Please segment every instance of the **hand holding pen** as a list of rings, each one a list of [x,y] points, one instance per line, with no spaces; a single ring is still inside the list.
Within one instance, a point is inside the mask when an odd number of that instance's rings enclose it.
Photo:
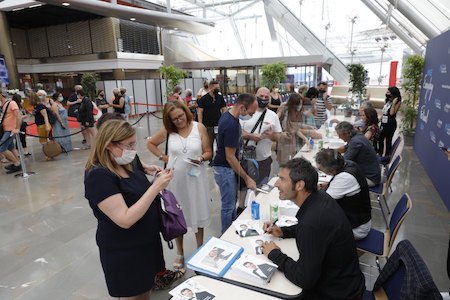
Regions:
[[[264,222],[263,228],[264,232],[272,235],[276,237],[281,237],[283,236],[283,232],[282,232],[281,228],[271,222]]]

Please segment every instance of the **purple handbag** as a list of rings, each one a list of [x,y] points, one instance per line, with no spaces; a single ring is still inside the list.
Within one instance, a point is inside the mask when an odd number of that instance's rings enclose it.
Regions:
[[[186,233],[187,231],[187,227],[186,223],[181,206],[178,203],[175,197],[171,191],[164,189],[159,193],[160,199],[160,229],[164,239],[168,244],[169,249],[173,249],[173,245],[172,241],[173,239]]]

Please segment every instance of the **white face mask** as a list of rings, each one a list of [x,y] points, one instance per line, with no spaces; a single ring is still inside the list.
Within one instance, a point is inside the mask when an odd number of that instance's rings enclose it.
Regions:
[[[274,91],[276,93],[278,93],[279,92],[279,88],[275,88]]]
[[[65,100],[64,99],[61,95],[59,98],[58,96],[58,100],[61,102]]]
[[[253,117],[249,115],[241,115],[240,114],[239,119],[243,121],[247,121],[251,119]]]
[[[135,150],[130,150],[124,149],[126,150],[122,150],[122,156],[118,157],[115,157],[115,160],[117,164],[122,165],[130,164],[135,158],[137,151]]]

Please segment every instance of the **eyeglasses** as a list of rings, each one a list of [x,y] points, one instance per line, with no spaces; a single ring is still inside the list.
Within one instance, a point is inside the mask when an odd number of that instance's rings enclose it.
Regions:
[[[116,144],[121,146],[128,150],[135,150],[136,148],[137,143],[135,142],[129,143],[131,144],[125,144],[118,142],[116,142]],[[119,148],[121,148],[123,150],[120,146]]]
[[[179,115],[175,118],[173,118],[170,120],[174,123],[178,121],[181,121],[185,116],[185,114],[183,113]]]

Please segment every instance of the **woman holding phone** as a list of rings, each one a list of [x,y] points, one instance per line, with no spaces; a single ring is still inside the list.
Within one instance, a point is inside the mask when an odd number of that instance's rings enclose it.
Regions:
[[[209,226],[211,219],[211,210],[212,200],[205,167],[203,162],[211,159],[212,155],[212,150],[208,140],[208,136],[206,128],[203,124],[193,121],[193,117],[188,107],[183,103],[179,101],[167,102],[164,108],[163,122],[164,127],[151,138],[147,145],[148,149],[169,167],[174,169],[174,176],[168,188],[175,196],[182,207],[187,224],[194,232],[196,236],[197,247],[201,246],[203,242],[203,228]],[[184,262],[183,236],[176,238],[177,255],[174,264],[174,268],[183,268]],[[167,154],[159,149],[158,146],[166,141],[167,145]]]

